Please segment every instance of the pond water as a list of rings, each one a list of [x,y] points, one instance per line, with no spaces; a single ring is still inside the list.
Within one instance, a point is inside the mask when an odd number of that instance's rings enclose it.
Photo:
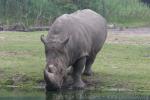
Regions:
[[[43,90],[31,90],[33,89],[27,90],[10,89],[0,89],[0,100],[150,100],[150,94],[148,93],[143,93],[127,92],[112,92],[114,91],[108,92],[102,92],[98,90],[85,90],[75,91],[67,90],[69,91],[52,92],[45,93],[45,91]]]

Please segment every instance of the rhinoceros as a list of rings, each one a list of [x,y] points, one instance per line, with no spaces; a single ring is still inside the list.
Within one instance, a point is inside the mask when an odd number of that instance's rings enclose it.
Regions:
[[[61,89],[65,76],[66,78],[67,72],[67,68],[72,65],[72,76],[73,82],[71,86],[74,89],[82,89],[85,87],[85,83],[82,81],[81,77],[82,73],[86,75],[91,75],[92,73],[91,67],[95,59],[97,54],[101,49],[106,39],[107,35],[107,28],[106,21],[102,16],[95,12],[89,9],[85,9],[83,10],[79,10],[73,13],[69,14],[65,14],[57,18],[56,19],[53,23],[50,28],[47,36],[41,35],[41,40],[43,43],[45,47],[46,62],[46,66],[44,70],[44,77],[46,84],[46,90],[54,90]]]

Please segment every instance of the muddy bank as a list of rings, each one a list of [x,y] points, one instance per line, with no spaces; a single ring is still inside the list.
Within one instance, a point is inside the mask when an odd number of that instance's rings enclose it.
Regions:
[[[29,80],[28,77],[27,77],[24,75],[16,75],[14,76],[9,79],[8,79],[7,83],[9,80],[9,84],[4,85],[0,85],[1,88],[19,88],[26,89],[30,88],[31,90],[31,88],[40,89],[45,89],[45,85],[46,85],[44,80],[39,80],[35,82],[37,84],[35,85],[31,84],[33,85],[26,84],[28,85],[25,84],[28,83]],[[86,76],[82,75],[82,78],[85,84],[86,84],[85,87],[86,90],[100,89],[102,85],[103,86],[104,85],[101,78],[100,79],[99,74],[95,73],[91,76]],[[69,90],[71,89],[70,86],[73,81],[70,75],[68,77],[67,75],[67,80],[62,87],[62,90]],[[17,85],[20,84],[21,84],[22,82],[22,85]]]

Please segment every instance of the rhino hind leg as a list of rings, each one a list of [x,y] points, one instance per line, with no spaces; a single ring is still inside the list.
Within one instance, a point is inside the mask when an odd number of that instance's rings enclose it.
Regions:
[[[91,56],[93,57],[88,57],[86,63],[85,68],[83,74],[83,75],[90,76],[92,75],[92,69],[91,69],[93,62],[94,64],[95,56]]]
[[[83,57],[81,58],[77,61],[76,62],[73,66],[73,71],[72,75],[73,79],[73,83],[72,88],[77,89],[83,89],[85,85],[85,84],[82,80],[81,78],[82,72],[86,62],[86,57]]]

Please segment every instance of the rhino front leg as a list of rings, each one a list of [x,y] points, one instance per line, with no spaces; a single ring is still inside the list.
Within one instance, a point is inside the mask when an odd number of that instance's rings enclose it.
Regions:
[[[73,79],[73,86],[71,86],[75,89],[83,89],[85,85],[85,84],[82,80],[81,78],[82,72],[86,62],[86,57],[83,57],[81,58],[77,61],[76,62],[73,66],[73,71],[72,75]]]
[[[68,69],[67,67],[67,75],[72,75],[73,71],[73,67],[71,65]]]

